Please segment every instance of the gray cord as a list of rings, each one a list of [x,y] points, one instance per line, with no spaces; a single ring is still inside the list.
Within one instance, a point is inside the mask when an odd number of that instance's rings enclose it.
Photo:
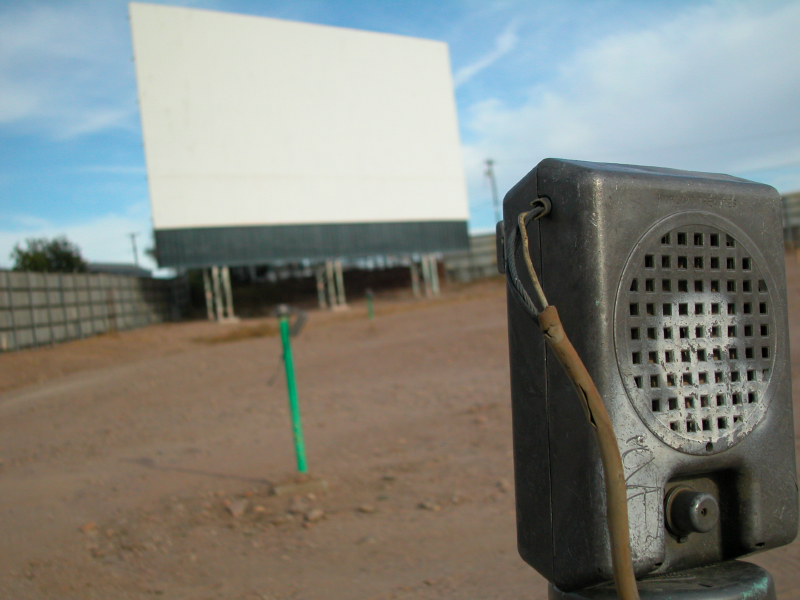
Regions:
[[[516,264],[516,255],[519,248],[519,225],[516,223],[509,234],[506,245],[506,266],[507,280],[509,287],[520,302],[527,313],[534,319],[538,321],[538,317],[539,311],[525,289],[518,275]],[[524,220],[526,225],[550,212],[550,205],[546,198],[541,198],[536,201],[534,208],[526,214]]]

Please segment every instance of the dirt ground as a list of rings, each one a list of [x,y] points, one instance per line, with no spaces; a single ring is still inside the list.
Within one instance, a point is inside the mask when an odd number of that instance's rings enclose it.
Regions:
[[[546,584],[516,553],[504,285],[500,279],[447,289],[440,300],[378,299],[375,324],[369,323],[363,303],[344,313],[315,312],[293,348],[311,481],[302,493],[272,494],[280,485],[298,483],[278,338],[271,320],[255,320],[224,326],[203,322],[166,325],[0,356],[0,599],[40,599],[278,599],[291,598],[341,600],[428,598],[545,600]],[[773,572],[781,599],[800,598],[800,544],[751,558]],[[793,349],[800,349],[800,267],[792,256],[787,257]],[[796,391],[800,382],[800,354],[792,360]]]

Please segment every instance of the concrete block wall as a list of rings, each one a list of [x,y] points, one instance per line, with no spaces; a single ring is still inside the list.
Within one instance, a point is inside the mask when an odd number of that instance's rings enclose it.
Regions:
[[[183,278],[166,280],[100,273],[93,274],[47,273],[0,271],[0,352],[57,343],[103,333],[140,327],[169,320],[178,320],[188,299],[188,286]]]

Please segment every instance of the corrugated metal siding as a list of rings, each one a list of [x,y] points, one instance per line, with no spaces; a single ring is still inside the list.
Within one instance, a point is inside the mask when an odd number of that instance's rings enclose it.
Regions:
[[[783,213],[784,239],[785,243],[794,247],[800,242],[800,191],[789,194],[782,195]]]
[[[499,275],[497,268],[496,235],[492,234],[475,235],[470,237],[470,249],[465,252],[449,253],[444,256],[444,266],[446,275],[449,279],[464,283],[477,279]]]
[[[369,223],[225,227],[155,230],[159,264],[163,267],[186,267],[193,268],[220,265],[238,266],[298,261],[303,259],[320,260],[331,258],[354,258],[385,255],[442,252],[465,250],[470,246],[466,221],[447,221],[443,222]]]

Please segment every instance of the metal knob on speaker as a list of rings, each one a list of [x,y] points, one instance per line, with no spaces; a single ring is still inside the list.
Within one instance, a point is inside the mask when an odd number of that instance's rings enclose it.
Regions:
[[[665,502],[665,512],[668,529],[676,535],[683,536],[693,533],[705,533],[711,530],[718,522],[720,513],[717,501],[711,494],[696,491],[686,486],[677,486],[668,493]]]

